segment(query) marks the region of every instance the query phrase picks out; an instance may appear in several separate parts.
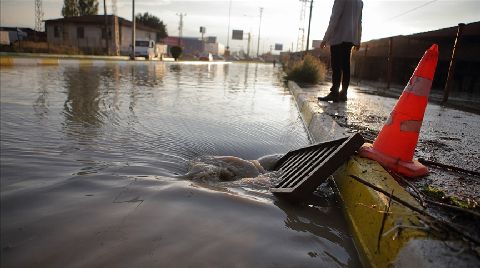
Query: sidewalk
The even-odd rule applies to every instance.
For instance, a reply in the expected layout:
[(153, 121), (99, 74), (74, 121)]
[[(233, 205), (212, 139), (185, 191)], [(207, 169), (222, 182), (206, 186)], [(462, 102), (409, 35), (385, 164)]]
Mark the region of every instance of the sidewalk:
[[(480, 114), (480, 94), (476, 94), (461, 92), (457, 92), (452, 90), (449, 95), (448, 102), (443, 106), (465, 111)], [(360, 87), (370, 93), (382, 96), (389, 97), (397, 99), (403, 91), (405, 85), (398, 85), (400, 84), (393, 85), (387, 90), (385, 83), (369, 81), (354, 81), (351, 86), (356, 87)], [(435, 89), (437, 90), (432, 90), (429, 97), (429, 101), (432, 103), (439, 104), (442, 102), (444, 93), (442, 89)]]
[[(473, 171), (480, 172), (480, 145), (477, 141), (480, 133), (480, 114), (471, 113), (447, 107), (443, 107), (430, 101), (427, 107), (414, 158), (420, 158)], [(372, 87), (356, 86), (351, 86), (348, 93), (349, 100), (344, 103), (318, 102), (316, 97), (327, 95), (331, 84), (326, 83), (312, 87), (301, 88), (297, 85), (293, 86), (298, 95), (302, 102), (306, 101), (320, 115), (315, 115), (322, 118), (329, 117), (339, 126), (333, 127), (328, 132), (334, 131), (337, 137), (351, 133), (359, 132), (368, 140), (373, 141), (384, 124), (398, 99), (399, 93), (397, 97), (387, 97), (374, 94)], [(462, 182), (458, 180), (459, 174), (451, 174), (443, 170), (432, 169), (431, 176), (427, 177), (425, 184), (431, 185), (441, 189), (448, 194), (467, 202), (474, 202), (480, 205), (480, 179), (465, 177)], [(466, 185), (469, 185), (468, 189), (464, 189)], [(328, 126), (333, 125), (329, 121)]]
[[(396, 240), (388, 236), (384, 238), (385, 242), (376, 241), (382, 220), (379, 211), (385, 208), (388, 197), (350, 179), (349, 175), (356, 174), (360, 177), (369, 179), (371, 183), (380, 187), (389, 192), (395, 189), (395, 195), (420, 208), (421, 204), (412, 198), (413, 188), (420, 189), (427, 187), (438, 190), (448, 196), (452, 196), (478, 209), (480, 201), (480, 177), (463, 174), (442, 168), (430, 167), (430, 175), (412, 183), (411, 187), (400, 187), (398, 182), (374, 162), (366, 162), (361, 158), (355, 157), (334, 174), (344, 205), (344, 211), (349, 222), (359, 251), (365, 265), (372, 267), (380, 267), (393, 264), (402, 267), (416, 266), (427, 267), (447, 267), (451, 266), (474, 267), (480, 265), (480, 260), (467, 244), (456, 244), (459, 240), (453, 241), (435, 238), (432, 234), (429, 226), (425, 231), (408, 229), (403, 229), (400, 236)], [(299, 87), (295, 82), (289, 82), (289, 88), (294, 96), (306, 126), (314, 141), (319, 142), (337, 138), (359, 132), (368, 140), (374, 140), (387, 119), (402, 91), (389, 91), (393, 98), (379, 95), (373, 86), (353, 85), (349, 90), (347, 103), (318, 102), (317, 97), (327, 95), (331, 84), (327, 83), (311, 87)], [(480, 171), (480, 146), (477, 141), (480, 130), (480, 115), (437, 105), (434, 100), (428, 104), (414, 158), (421, 158), (478, 172)], [(424, 220), (420, 220), (417, 214), (395, 203), (393, 209), (394, 213), (386, 218), (384, 231), (396, 228), (397, 224), (421, 226)], [(459, 217), (450, 219), (461, 226), (465, 233), (471, 235), (479, 241), (478, 219), (466, 220)], [(443, 211), (435, 209), (435, 216), (448, 217)], [(452, 248), (444, 243), (454, 243)], [(363, 206), (374, 208), (365, 210)], [(453, 248), (463, 253), (454, 252)], [(385, 248), (380, 251), (379, 245)], [(428, 211), (433, 211), (429, 206)]]

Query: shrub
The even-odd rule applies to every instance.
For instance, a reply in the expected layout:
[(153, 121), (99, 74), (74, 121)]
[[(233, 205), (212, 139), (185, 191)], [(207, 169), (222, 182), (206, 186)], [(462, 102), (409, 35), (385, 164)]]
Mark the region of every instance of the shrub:
[(174, 46), (170, 48), (170, 52), (172, 56), (175, 60), (176, 62), (177, 60), (180, 56), (182, 52), (182, 48), (179, 46)]
[(302, 83), (316, 84), (321, 81), (325, 79), (326, 68), (324, 64), (317, 58), (311, 55), (305, 55), (305, 57), (301, 60), (294, 61), (289, 64), (286, 69), (287, 76), (286, 77), (287, 80), (291, 80)]

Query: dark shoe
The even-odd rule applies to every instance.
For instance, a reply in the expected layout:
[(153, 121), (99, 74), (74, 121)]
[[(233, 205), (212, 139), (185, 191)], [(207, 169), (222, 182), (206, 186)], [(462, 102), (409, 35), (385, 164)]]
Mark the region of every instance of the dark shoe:
[(338, 95), (337, 101), (338, 100), (339, 102), (343, 102), (347, 101), (347, 92), (340, 91)]
[(330, 101), (337, 102), (338, 100), (339, 94), (336, 92), (332, 92), (334, 91), (330, 92), (327, 96), (323, 97), (318, 97), (318, 100), (321, 101)]

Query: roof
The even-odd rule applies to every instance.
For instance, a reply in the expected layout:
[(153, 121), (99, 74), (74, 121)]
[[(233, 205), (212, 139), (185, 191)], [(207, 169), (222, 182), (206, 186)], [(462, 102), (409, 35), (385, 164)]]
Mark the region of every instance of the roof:
[[(98, 24), (103, 25), (105, 22), (105, 15), (86, 15), (84, 16), (79, 16), (60, 18), (57, 19), (45, 20), (45, 23), (71, 23), (76, 24), (74, 23), (91, 24)], [(136, 29), (139, 29), (152, 32), (160, 32), (156, 29), (136, 22)], [(121, 17), (118, 17), (119, 23), (120, 25), (125, 26), (132, 27), (132, 22)], [(118, 16), (112, 15), (107, 15), (107, 21), (113, 21), (113, 18)]]
[(30, 28), (24, 27), (0, 27), (0, 30), (5, 31), (17, 31), (30, 32), (34, 32), (36, 31)]

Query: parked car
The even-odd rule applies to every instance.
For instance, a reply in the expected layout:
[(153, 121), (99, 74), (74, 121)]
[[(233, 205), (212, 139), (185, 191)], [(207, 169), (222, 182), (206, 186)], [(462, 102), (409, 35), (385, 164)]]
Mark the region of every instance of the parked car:
[(136, 41), (135, 42), (135, 57), (139, 56), (141, 57), (145, 57), (145, 59), (150, 60), (156, 57), (155, 52), (155, 41), (151, 40), (147, 41), (138, 40)]

